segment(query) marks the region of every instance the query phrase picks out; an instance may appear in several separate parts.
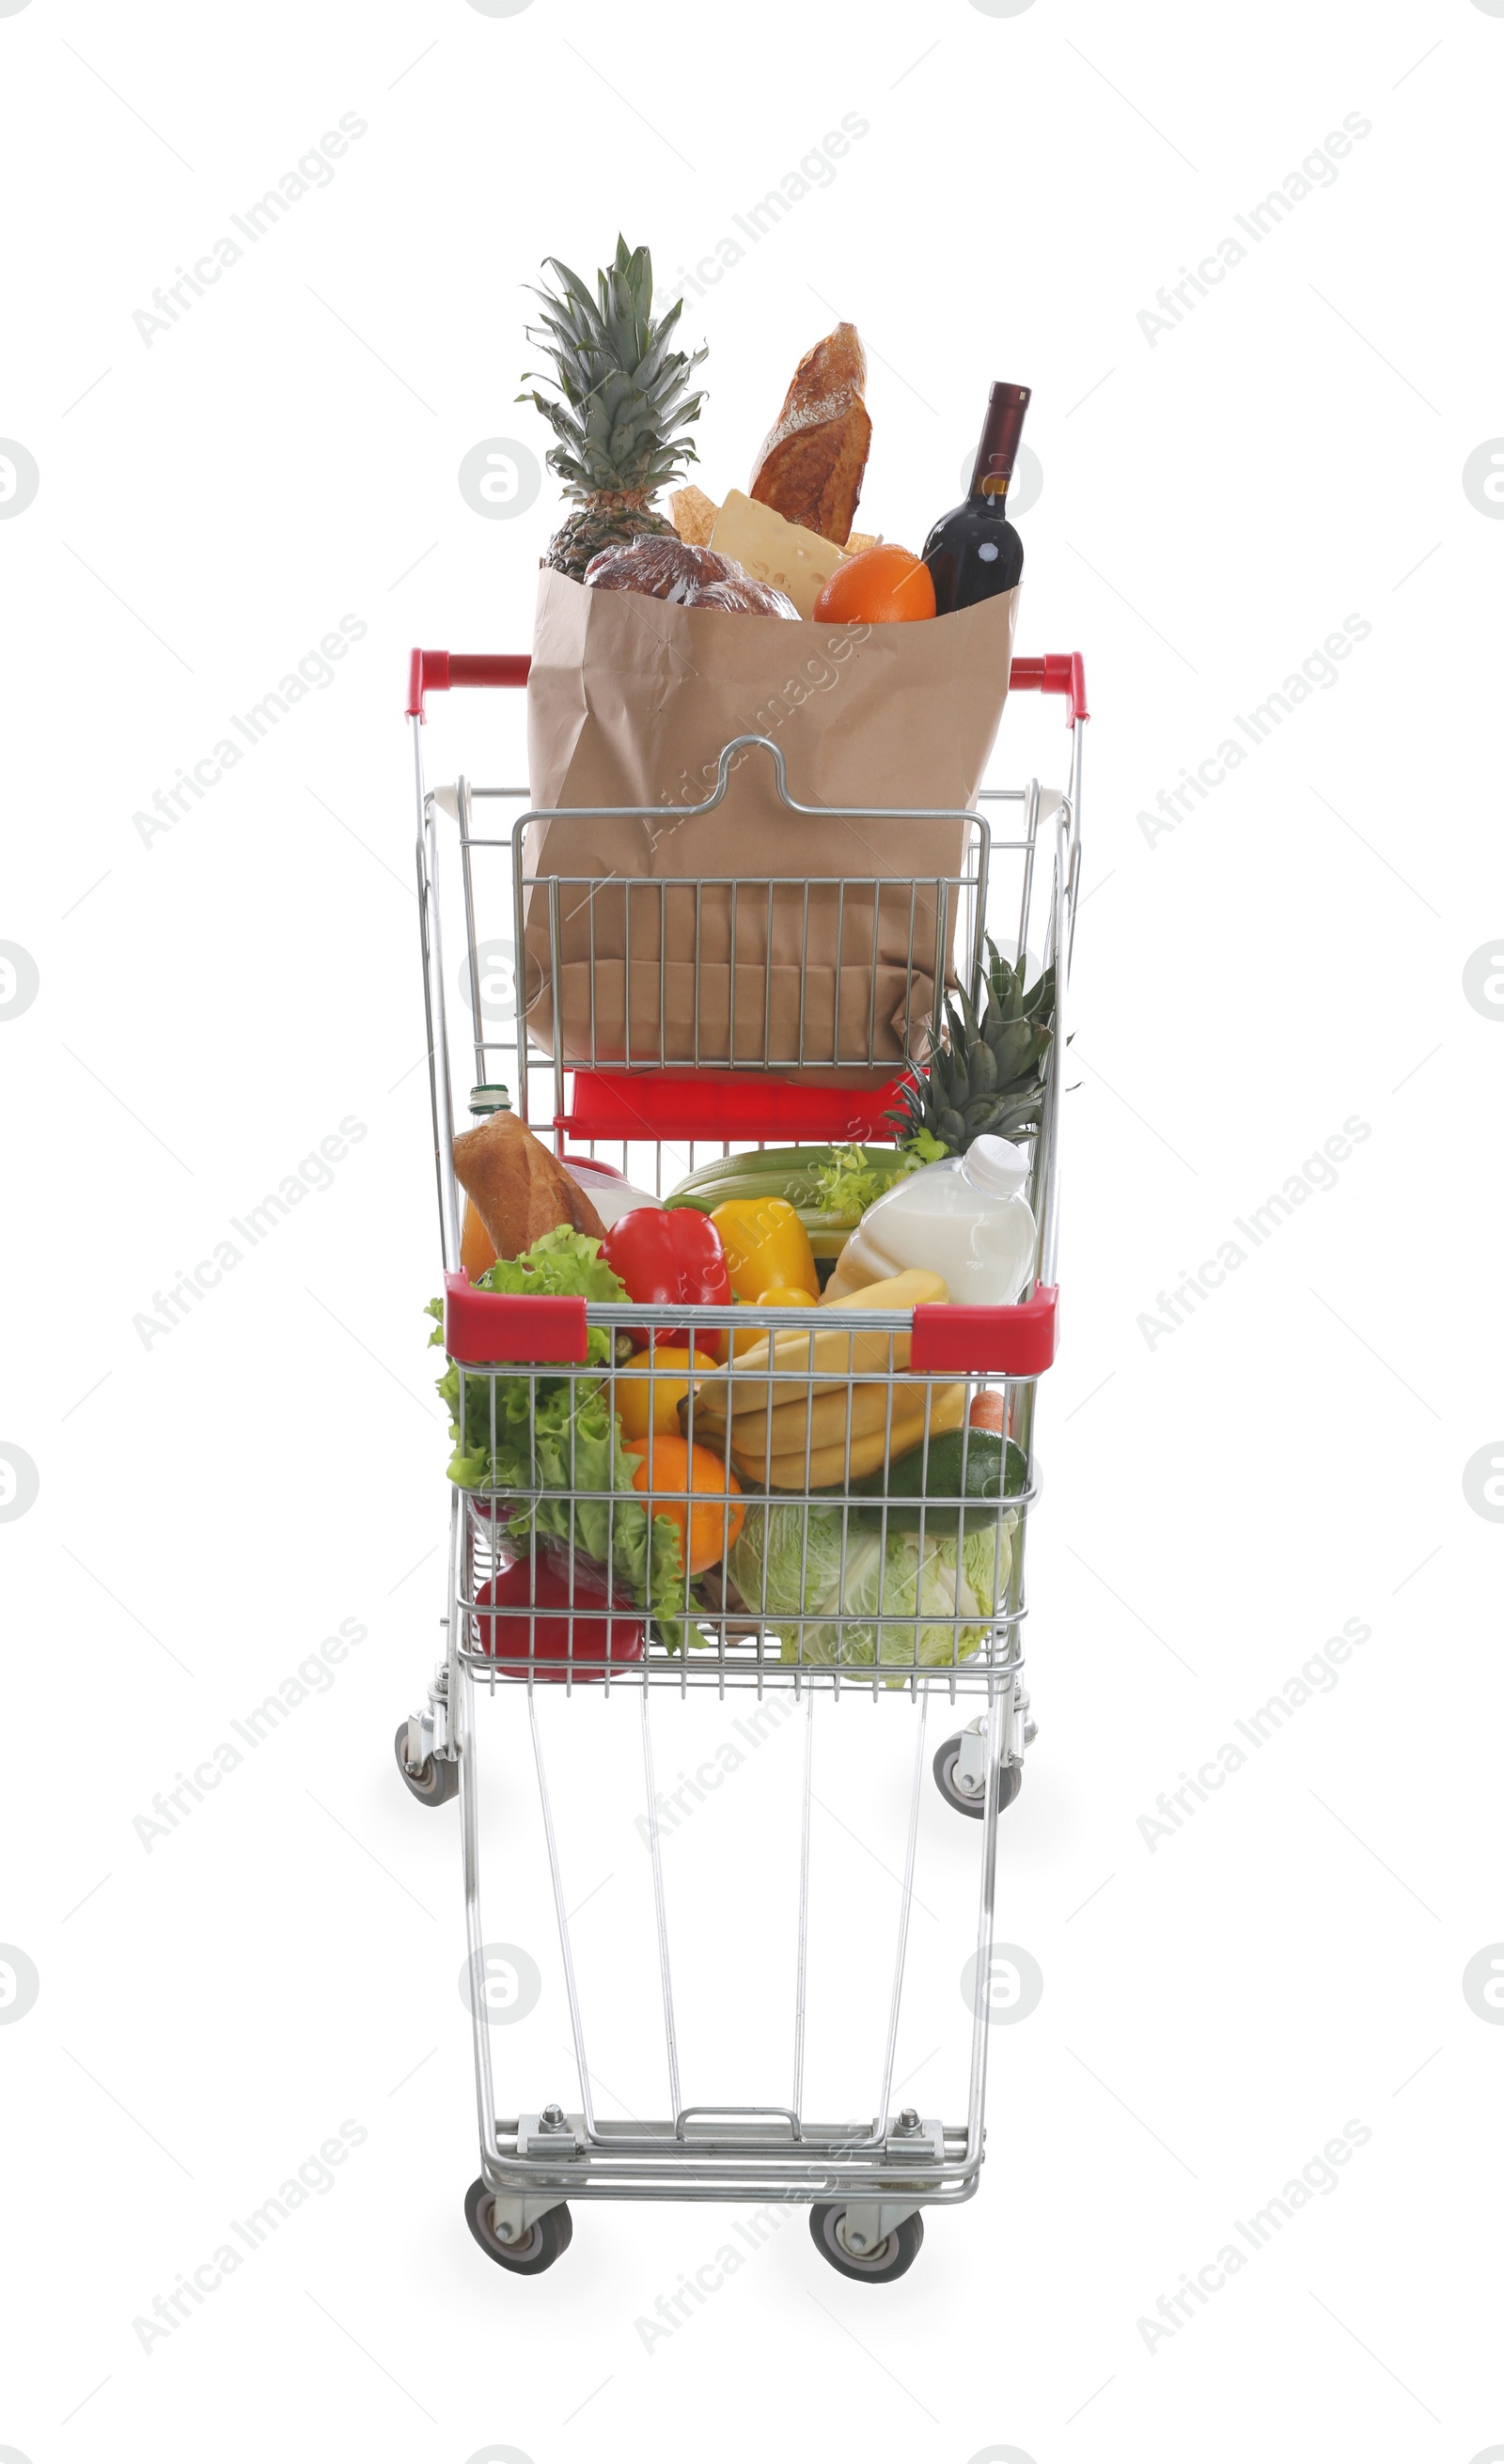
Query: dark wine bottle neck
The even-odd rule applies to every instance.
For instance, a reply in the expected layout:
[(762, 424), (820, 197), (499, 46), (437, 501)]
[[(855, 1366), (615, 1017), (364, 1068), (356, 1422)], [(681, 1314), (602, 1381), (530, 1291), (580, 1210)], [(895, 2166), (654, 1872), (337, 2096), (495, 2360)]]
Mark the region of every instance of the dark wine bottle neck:
[(1027, 386), (994, 384), (973, 472), (969, 496), (1002, 515), (1020, 443), (1022, 429), (1031, 393)]

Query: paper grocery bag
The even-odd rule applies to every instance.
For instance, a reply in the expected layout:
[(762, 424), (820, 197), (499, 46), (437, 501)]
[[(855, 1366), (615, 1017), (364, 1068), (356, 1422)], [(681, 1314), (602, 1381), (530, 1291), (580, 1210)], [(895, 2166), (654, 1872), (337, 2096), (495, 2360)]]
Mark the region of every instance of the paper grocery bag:
[[(527, 705), (531, 797), (543, 817), (528, 824), (524, 849), (524, 979), (530, 1039), (552, 1051), (557, 1009), (564, 1062), (618, 1066), (736, 1064), (793, 1072), (879, 1068), (921, 1053), (938, 979), (948, 979), (970, 828), (965, 821), (795, 814), (780, 802), (770, 757), (755, 747), (737, 756), (724, 800), (697, 818), (685, 812), (714, 789), (720, 748), (740, 735), (766, 736), (783, 752), (789, 796), (809, 805), (968, 808), (984, 771), (1006, 694), (1018, 591), (932, 621), (839, 627), (686, 606), (627, 592), (596, 591), (548, 569), (541, 573)], [(652, 805), (652, 819), (563, 808)]]

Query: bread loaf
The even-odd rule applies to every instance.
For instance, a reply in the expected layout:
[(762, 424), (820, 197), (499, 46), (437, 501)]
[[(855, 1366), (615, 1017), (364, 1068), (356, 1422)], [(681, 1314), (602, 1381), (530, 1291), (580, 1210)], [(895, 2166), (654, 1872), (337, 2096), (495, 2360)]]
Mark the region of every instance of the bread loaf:
[(453, 1149), (455, 1174), (474, 1205), (499, 1258), (514, 1259), (549, 1230), (567, 1226), (593, 1238), (604, 1238), (606, 1228), (589, 1199), (568, 1172), (513, 1112), (499, 1110), (476, 1127), (455, 1136)]
[(842, 546), (849, 540), (873, 432), (863, 398), (866, 376), (866, 356), (854, 326), (844, 322), (808, 351), (799, 363), (779, 419), (761, 450), (747, 493), (792, 522)]

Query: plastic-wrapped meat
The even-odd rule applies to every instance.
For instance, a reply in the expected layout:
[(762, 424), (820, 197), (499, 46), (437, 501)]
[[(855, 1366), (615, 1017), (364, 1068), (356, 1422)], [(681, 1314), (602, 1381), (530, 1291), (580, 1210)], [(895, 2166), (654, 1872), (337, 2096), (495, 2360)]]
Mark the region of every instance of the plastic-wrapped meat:
[(798, 620), (798, 611), (785, 594), (751, 577), (739, 563), (708, 547), (691, 545), (674, 537), (639, 536), (629, 544), (605, 549), (592, 560), (584, 576), (586, 586), (637, 592), (686, 606), (704, 606)]

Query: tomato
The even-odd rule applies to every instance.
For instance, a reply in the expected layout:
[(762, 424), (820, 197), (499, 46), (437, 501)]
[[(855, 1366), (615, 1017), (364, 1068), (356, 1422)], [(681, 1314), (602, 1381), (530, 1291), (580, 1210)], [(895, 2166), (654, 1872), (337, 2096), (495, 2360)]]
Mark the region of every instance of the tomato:
[(680, 1437), (653, 1435), (633, 1441), (625, 1451), (644, 1458), (632, 1481), (635, 1491), (652, 1496), (652, 1513), (673, 1523), (678, 1533), (684, 1573), (692, 1576), (717, 1564), (738, 1538), (745, 1514), (744, 1505), (693, 1504), (689, 1493), (712, 1492), (721, 1501), (741, 1496), (740, 1485), (716, 1454)]
[[(481, 1650), (502, 1663), (505, 1673), (545, 1683), (563, 1682), (571, 1673), (580, 1681), (599, 1681), (607, 1665), (641, 1661), (645, 1627), (636, 1614), (623, 1616), (595, 1573), (574, 1566), (572, 1605), (570, 1577), (541, 1553), (535, 1562), (523, 1559), (509, 1565), (476, 1593), (476, 1608), (521, 1613), (476, 1617)], [(564, 1614), (537, 1615), (543, 1609)]]

